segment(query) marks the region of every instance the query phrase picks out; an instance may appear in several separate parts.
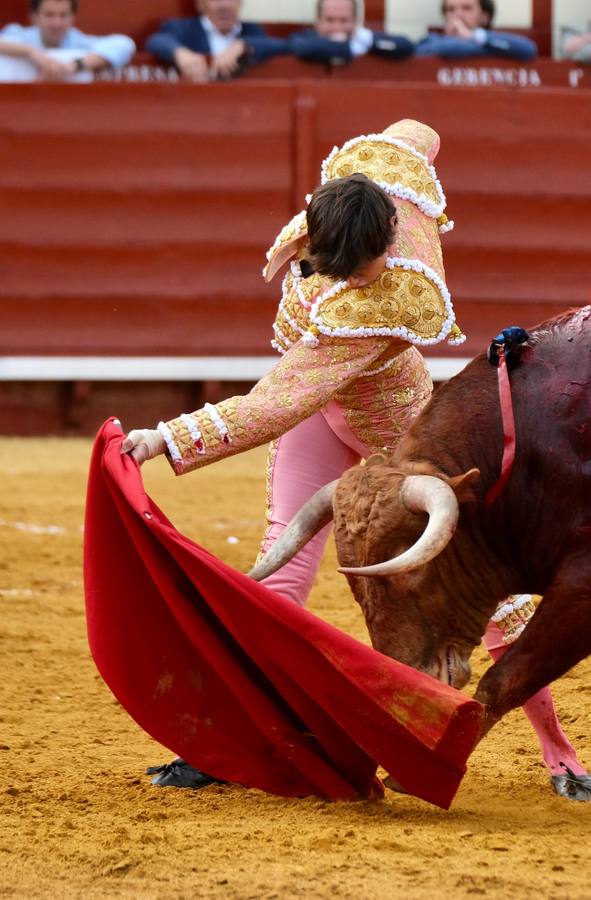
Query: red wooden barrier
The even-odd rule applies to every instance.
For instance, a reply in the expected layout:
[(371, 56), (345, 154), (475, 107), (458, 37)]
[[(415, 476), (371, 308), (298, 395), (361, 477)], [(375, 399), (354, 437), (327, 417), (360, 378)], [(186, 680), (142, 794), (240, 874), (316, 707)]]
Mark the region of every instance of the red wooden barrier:
[[(565, 89), (507, 90), (444, 89), (423, 84), (358, 83), (341, 77), (271, 82), (251, 76), (234, 84), (202, 87), (183, 85), (7, 85), (0, 87), (0, 189), (7, 214), (0, 221), (0, 354), (11, 356), (84, 355), (267, 355), (279, 285), (265, 286), (260, 276), (265, 250), (317, 180), (320, 162), (333, 146), (358, 133), (380, 130), (405, 115), (425, 119), (442, 134), (442, 149), (437, 166), (457, 228), (444, 238), (446, 269), (459, 321), (470, 337), (460, 354), (476, 354), (500, 328), (510, 324), (530, 325), (566, 307), (589, 301), (588, 236), (591, 223), (591, 173), (588, 163), (588, 137), (591, 127), (590, 91)], [(18, 409), (19, 429), (53, 427), (52, 422), (81, 422), (89, 429), (113, 408), (92, 405), (92, 391), (37, 387), (31, 396), (45, 409), (22, 425), (24, 390), (16, 386), (1, 391), (5, 408), (0, 430), (12, 430)], [(457, 356), (457, 349), (435, 348), (431, 355)]]
[[(443, 136), (443, 148), (437, 164), (458, 229), (445, 238), (447, 269), (461, 319), (476, 302), (544, 303), (554, 307), (586, 300), (586, 244), (590, 221), (591, 174), (586, 163), (589, 110), (586, 92), (490, 92), (484, 110), (482, 94), (468, 90), (448, 91), (376, 83), (369, 102), (365, 84), (328, 81), (294, 85), (242, 83), (201, 89), (183, 86), (4, 87), (0, 186), (11, 215), (0, 222), (3, 278), (0, 288), (4, 312), (0, 348), (5, 353), (144, 353), (228, 353), (232, 345), (241, 353), (267, 353), (269, 325), (277, 289), (264, 286), (259, 275), (266, 247), (317, 181), (321, 161), (333, 145), (354, 134), (382, 129), (390, 120), (404, 116), (425, 117)], [(238, 336), (216, 335), (215, 304), (229, 302), (240, 323)], [(466, 348), (474, 353), (488, 336), (488, 326), (475, 329)], [(33, 314), (44, 326), (23, 334), (23, 325)], [(558, 114), (565, 126), (558, 134), (554, 124)]]

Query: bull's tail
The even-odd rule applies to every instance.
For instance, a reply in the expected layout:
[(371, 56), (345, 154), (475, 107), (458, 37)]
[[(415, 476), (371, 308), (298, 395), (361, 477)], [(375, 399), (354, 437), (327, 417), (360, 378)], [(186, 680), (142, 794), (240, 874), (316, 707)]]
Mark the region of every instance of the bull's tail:
[(269, 576), (282, 567), (298, 553), (320, 530), (332, 521), (334, 515), (333, 510), (333, 499), (336, 486), (339, 481), (336, 480), (325, 485), (312, 496), (300, 509), (268, 551), (248, 574), (256, 581), (261, 581)]

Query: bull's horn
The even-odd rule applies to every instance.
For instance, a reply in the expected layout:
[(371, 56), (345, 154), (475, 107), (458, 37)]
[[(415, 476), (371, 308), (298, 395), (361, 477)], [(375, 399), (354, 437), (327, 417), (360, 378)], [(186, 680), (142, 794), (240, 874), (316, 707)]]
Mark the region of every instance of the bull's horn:
[(268, 577), (284, 565), (304, 547), (312, 537), (333, 519), (333, 499), (337, 480), (325, 485), (303, 505), (269, 550), (248, 574), (256, 581), (260, 581)]
[(402, 502), (410, 512), (427, 512), (429, 516), (427, 527), (416, 543), (400, 555), (384, 562), (364, 567), (354, 568), (340, 568), (339, 571), (348, 574), (370, 576), (384, 576), (413, 570), (425, 564), (442, 552), (454, 534), (459, 514), (459, 505), (454, 492), (448, 484), (439, 478), (428, 475), (415, 475), (406, 477), (401, 487), (400, 494)]

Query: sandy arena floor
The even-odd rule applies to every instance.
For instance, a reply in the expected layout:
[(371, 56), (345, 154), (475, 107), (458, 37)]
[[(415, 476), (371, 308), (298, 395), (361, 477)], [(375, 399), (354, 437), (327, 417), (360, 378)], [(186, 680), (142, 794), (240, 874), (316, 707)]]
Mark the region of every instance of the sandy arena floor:
[[(215, 786), (200, 792), (154, 788), (143, 774), (145, 766), (167, 761), (171, 754), (139, 730), (103, 685), (87, 650), (81, 576), (81, 528), (90, 442), (82, 440), (0, 440), (0, 657), (2, 661), (0, 699), (0, 896), (26, 898), (260, 898), (423, 898), (450, 897), (591, 899), (591, 804), (570, 803), (553, 794), (530, 727), (520, 710), (508, 716), (478, 749), (450, 813), (413, 799), (388, 792), (384, 802), (333, 804), (317, 799), (290, 801), (231, 786)], [(257, 451), (176, 480), (160, 459), (143, 468), (148, 490), (180, 529), (238, 568), (247, 568), (256, 554), (264, 508), (264, 451)], [(562, 723), (587, 765), (591, 767), (591, 663), (589, 659), (554, 686)], [(365, 640), (364, 624), (336, 567), (331, 548), (313, 594), (313, 611)], [(487, 663), (480, 649), (473, 660), (477, 675)]]

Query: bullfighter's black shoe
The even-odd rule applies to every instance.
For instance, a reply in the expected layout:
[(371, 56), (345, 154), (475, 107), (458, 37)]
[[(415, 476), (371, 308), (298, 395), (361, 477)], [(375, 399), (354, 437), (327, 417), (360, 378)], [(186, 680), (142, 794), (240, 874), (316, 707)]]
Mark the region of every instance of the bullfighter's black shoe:
[(150, 767), (146, 770), (146, 774), (153, 775), (152, 784), (161, 787), (181, 787), (199, 789), (216, 783), (220, 784), (224, 782), (193, 767), (182, 759), (178, 758), (170, 763), (155, 767)]

